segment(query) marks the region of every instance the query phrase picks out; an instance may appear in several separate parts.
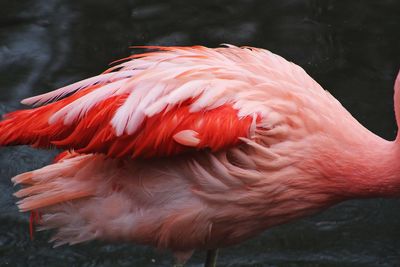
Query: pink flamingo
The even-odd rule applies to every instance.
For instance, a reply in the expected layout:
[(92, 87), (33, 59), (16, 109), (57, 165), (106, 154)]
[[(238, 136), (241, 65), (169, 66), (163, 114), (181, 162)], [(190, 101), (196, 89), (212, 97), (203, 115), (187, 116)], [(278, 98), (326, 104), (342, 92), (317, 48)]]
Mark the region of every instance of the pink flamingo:
[[(152, 51), (126, 58), (100, 75), (72, 84), (52, 92), (23, 100), (22, 103), (41, 107), (9, 113), (0, 124), (0, 145), (28, 144), (37, 147), (55, 147), (67, 150), (58, 157), (54, 164), (14, 177), (11, 181), (24, 187), (16, 193), (19, 211), (40, 214), (40, 219), (36, 220), (40, 229), (58, 229), (53, 238), (55, 245), (74, 244), (95, 239), (108, 240), (125, 240), (171, 250), (179, 264), (184, 264), (196, 249), (213, 250), (238, 243), (256, 235), (268, 228), (319, 212), (334, 204), (351, 198), (394, 197), (400, 195), (400, 137), (392, 142), (380, 138), (365, 128), (332, 96), (317, 83), (300, 67), (266, 50), (248, 47), (229, 46), (213, 49), (199, 46), (189, 47), (146, 47)], [(400, 121), (400, 74), (395, 83), (395, 109), (397, 121)]]

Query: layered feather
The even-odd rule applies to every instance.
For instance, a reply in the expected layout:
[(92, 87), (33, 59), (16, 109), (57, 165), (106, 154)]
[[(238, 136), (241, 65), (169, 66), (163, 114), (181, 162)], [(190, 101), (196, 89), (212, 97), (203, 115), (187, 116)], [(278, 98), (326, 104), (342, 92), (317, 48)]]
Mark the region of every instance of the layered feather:
[[(132, 56), (100, 75), (40, 96), (27, 99), (24, 103), (45, 106), (9, 114), (0, 125), (0, 145), (27, 144), (73, 148), (83, 154), (66, 152), (58, 156), (55, 164), (13, 178), (13, 182), (24, 185), (15, 195), (21, 199), (18, 204), (21, 211), (34, 211), (34, 218), (43, 229), (58, 229), (53, 239), (58, 244), (73, 244), (94, 239), (125, 240), (171, 249), (178, 255), (188, 255), (196, 248), (213, 248), (235, 244), (259, 233), (267, 228), (318, 212), (331, 205), (348, 198), (370, 196), (372, 191), (382, 195), (398, 194), (398, 148), (371, 133), (361, 125), (329, 94), (316, 83), (299, 67), (263, 49), (229, 47), (211, 49), (203, 47), (147, 47), (158, 51)], [(188, 151), (195, 152), (187, 156), (165, 157), (161, 159), (153, 157), (175, 155)], [(37, 220), (37, 211), (43, 216)], [(395, 86), (399, 91), (399, 78)], [(128, 156), (136, 159), (119, 159)]]
[[(320, 86), (309, 77), (301, 68), (266, 50), (246, 47), (240, 48), (233, 46), (212, 49), (199, 46), (193, 47), (147, 47), (156, 51), (131, 56), (102, 74), (42, 95), (23, 100), (23, 104), (46, 105), (35, 109), (20, 111), (6, 115), (5, 120), (0, 123), (0, 145), (30, 144), (40, 147), (54, 146), (69, 149), (75, 149), (82, 153), (98, 152), (117, 157), (147, 157), (172, 155), (187, 151), (209, 148), (214, 151), (227, 148), (239, 143), (241, 137), (251, 137), (256, 127), (264, 127), (273, 120), (273, 112), (269, 113), (266, 101), (283, 88), (299, 94), (320, 94)], [(191, 136), (180, 134), (190, 132), (195, 134)], [(193, 136), (199, 141), (193, 142)]]

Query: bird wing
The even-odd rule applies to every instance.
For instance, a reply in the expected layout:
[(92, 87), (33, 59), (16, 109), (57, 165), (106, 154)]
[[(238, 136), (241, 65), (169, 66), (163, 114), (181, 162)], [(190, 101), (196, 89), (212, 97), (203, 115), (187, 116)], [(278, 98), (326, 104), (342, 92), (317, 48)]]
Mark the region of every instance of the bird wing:
[(73, 149), (80, 153), (103, 153), (113, 157), (148, 157), (173, 155), (192, 150), (209, 149), (216, 151), (236, 145), (240, 142), (240, 137), (250, 138), (257, 124), (264, 122), (268, 116), (264, 107), (262, 92), (259, 88), (260, 84), (281, 88), (286, 86), (294, 88), (303, 88), (320, 87), (301, 68), (266, 50), (246, 47), (241, 48), (233, 46), (212, 49), (199, 46), (193, 47), (145, 47), (154, 50), (126, 58), (100, 75), (78, 82), (48, 93), (23, 100), (23, 104), (39, 106), (33, 109), (17, 111), (6, 115), (4, 120), (0, 124), (0, 145), (30, 144), (37, 147), (45, 147), (54, 146), (66, 149)]

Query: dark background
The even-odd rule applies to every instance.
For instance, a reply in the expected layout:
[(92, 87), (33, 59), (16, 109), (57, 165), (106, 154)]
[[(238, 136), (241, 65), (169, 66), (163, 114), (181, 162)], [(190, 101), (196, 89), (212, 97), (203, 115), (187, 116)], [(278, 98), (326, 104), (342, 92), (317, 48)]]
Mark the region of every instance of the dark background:
[[(330, 91), (360, 121), (374, 132), (388, 139), (394, 139), (396, 131), (392, 100), (394, 79), (400, 65), (400, 0), (355, 0), (351, 1), (315, 0), (302, 1), (298, 0), (189, 1), (79, 0), (0, 0), (0, 114), (19, 108), (19, 99), (48, 91), (103, 71), (111, 61), (131, 54), (130, 45), (191, 45), (198, 44), (215, 47), (222, 43), (256, 46), (268, 49), (300, 65), (326, 89)], [(263, 266), (308, 267), (400, 266), (400, 201), (375, 199), (342, 203), (319, 215), (266, 231), (263, 235), (237, 246), (223, 249), (219, 261), (219, 266)], [(37, 233), (33, 242), (29, 240), (28, 215), (18, 214), (12, 194), (15, 190), (10, 183), (11, 176), (48, 164), (55, 152), (39, 151), (24, 147), (0, 149), (0, 266), (171, 266), (171, 255), (147, 247), (128, 244), (108, 244), (96, 242), (71, 247), (65, 246), (55, 249), (48, 243), (49, 233)], [(196, 253), (187, 266), (201, 266), (204, 254)]]

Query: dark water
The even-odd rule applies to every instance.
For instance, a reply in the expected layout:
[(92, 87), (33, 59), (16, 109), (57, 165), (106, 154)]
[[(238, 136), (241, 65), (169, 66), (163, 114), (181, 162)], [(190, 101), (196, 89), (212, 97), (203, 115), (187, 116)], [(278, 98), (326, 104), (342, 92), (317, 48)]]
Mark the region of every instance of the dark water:
[[(128, 46), (145, 44), (178, 45), (200, 44), (210, 46), (226, 43), (255, 46), (269, 49), (302, 66), (352, 112), (354, 116), (374, 132), (386, 138), (393, 139), (396, 131), (392, 105), (393, 81), (400, 64), (400, 0), (360, 1), (307, 0), (263, 1), (248, 0), (238, 1), (201, 1), (57, 0), (0, 0), (0, 114), (17, 108), (21, 98), (51, 90), (70, 82), (93, 75), (101, 71), (113, 60), (129, 55)], [(283, 266), (288, 267), (400, 266), (400, 200), (349, 201), (336, 206), (317, 216), (269, 230), (259, 237), (234, 247), (222, 250), (218, 266)], [(78, 246), (53, 249), (47, 242), (50, 233), (38, 233), (33, 242), (29, 240), (27, 216), (18, 213), (12, 195), (14, 191), (10, 182), (12, 176), (47, 164), (54, 153), (22, 147), (0, 149), (0, 266), (170, 266), (170, 255), (147, 247), (124, 244), (107, 244), (95, 242)], [(187, 266), (201, 266), (204, 254), (198, 252)]]

